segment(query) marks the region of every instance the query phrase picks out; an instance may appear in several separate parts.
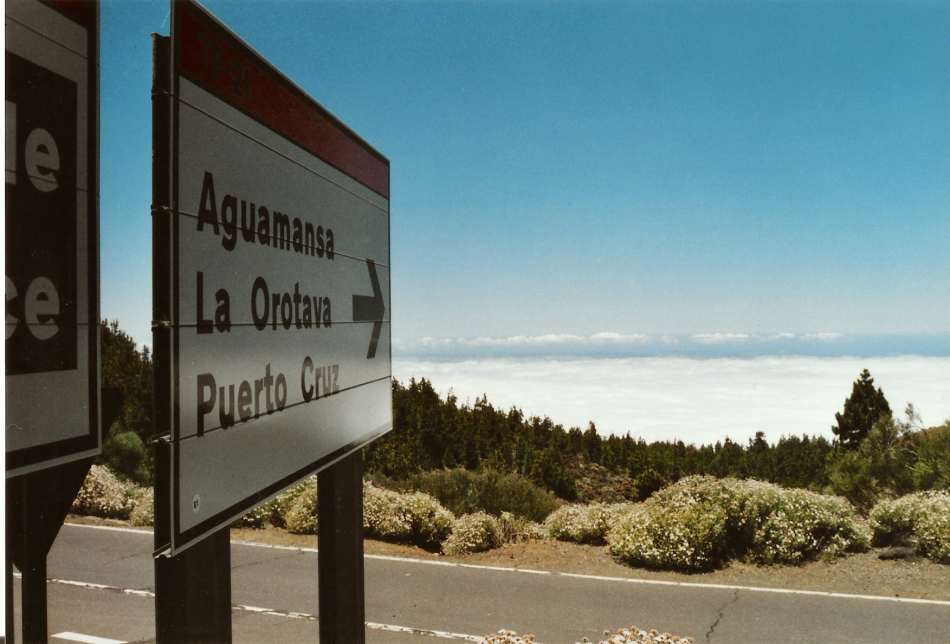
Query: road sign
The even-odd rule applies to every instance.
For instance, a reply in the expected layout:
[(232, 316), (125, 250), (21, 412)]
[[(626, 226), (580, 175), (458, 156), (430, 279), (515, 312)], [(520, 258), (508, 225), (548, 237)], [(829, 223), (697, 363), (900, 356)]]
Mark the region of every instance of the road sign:
[(94, 3), (45, 2), (18, 0), (5, 2), (6, 252), (6, 353), (5, 376), (6, 426), (6, 477), (17, 476), (94, 455), (100, 452), (98, 349), (98, 10)]
[[(389, 261), (389, 162), (194, 2), (173, 2), (172, 47), (168, 98), (156, 109), (154, 241), (154, 299), (157, 420), (170, 428), (171, 456), (168, 471), (157, 473), (170, 481), (169, 544), (174, 555), (306, 474), (322, 469), (392, 428)], [(159, 94), (165, 80), (156, 78)]]

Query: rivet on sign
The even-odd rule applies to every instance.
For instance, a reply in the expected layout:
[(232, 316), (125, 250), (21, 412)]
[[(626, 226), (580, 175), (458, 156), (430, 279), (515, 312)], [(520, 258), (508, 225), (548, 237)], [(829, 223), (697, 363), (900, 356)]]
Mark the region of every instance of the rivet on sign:
[(193, 510), (196, 514), (199, 510), (200, 506), (200, 496), (196, 493), (193, 498), (192, 505), (193, 503)]

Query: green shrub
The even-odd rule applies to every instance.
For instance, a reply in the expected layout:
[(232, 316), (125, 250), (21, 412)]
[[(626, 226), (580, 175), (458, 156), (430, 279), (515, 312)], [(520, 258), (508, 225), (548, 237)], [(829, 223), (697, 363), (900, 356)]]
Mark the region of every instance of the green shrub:
[(950, 492), (938, 491), (927, 491), (907, 495), (893, 500), (886, 500), (875, 505), (870, 514), (870, 522), (875, 545), (888, 545), (907, 538), (916, 539), (918, 551), (925, 556), (942, 563), (950, 563)]
[(632, 508), (634, 504), (611, 504), (594, 503), (586, 505), (578, 504), (563, 506), (549, 515), (544, 524), (546, 531), (552, 538), (579, 543), (599, 544), (604, 542), (607, 533), (616, 522), (620, 515)]
[(614, 470), (598, 463), (591, 462), (584, 458), (576, 458), (569, 461), (569, 473), (574, 479), (577, 492), (576, 502), (589, 503), (597, 502), (604, 503), (621, 503), (639, 500), (637, 490), (634, 479), (624, 470)]
[(857, 451), (847, 451), (831, 455), (828, 473), (829, 481), (828, 492), (847, 498), (850, 502), (863, 511), (870, 509), (882, 494), (881, 486), (878, 480), (874, 477), (870, 462), (865, 455)]
[(474, 472), (463, 469), (435, 470), (415, 475), (399, 487), (420, 491), (434, 496), (445, 507), (458, 515), (481, 511), (497, 516), (504, 512), (524, 516), (534, 521), (541, 521), (558, 506), (557, 498), (550, 492), (541, 488), (525, 477), (512, 473), (504, 473), (489, 469)]
[(149, 468), (151, 461), (148, 454), (148, 449), (139, 436), (133, 431), (117, 431), (120, 425), (116, 424), (103, 445), (102, 459), (110, 469), (128, 479), (140, 484), (148, 484), (152, 478), (152, 474)]
[[(109, 407), (110, 399), (117, 402), (121, 401), (117, 417), (108, 429), (103, 446), (102, 462), (119, 474), (142, 485), (151, 485), (154, 467), (153, 450), (147, 444), (153, 432), (152, 403), (153, 392), (151, 355), (147, 347), (140, 351), (134, 339), (118, 327), (118, 321), (103, 320), (101, 326), (100, 366), (103, 395), (103, 407)], [(134, 440), (129, 434), (136, 435)]]
[(148, 488), (140, 488), (140, 492), (133, 496), (133, 507), (129, 518), (131, 525), (139, 527), (151, 526), (154, 525), (154, 489), (150, 487)]
[(918, 429), (920, 420), (912, 405), (907, 405), (905, 422), (886, 416), (875, 423), (855, 451), (837, 451), (829, 454), (828, 469), (831, 491), (847, 498), (864, 512), (869, 511), (879, 499), (905, 495), (915, 490), (934, 489), (950, 489), (950, 423), (927, 429)]
[(835, 555), (847, 550), (862, 550), (868, 548), (870, 535), (846, 500), (802, 490), (786, 490), (775, 485), (754, 481), (695, 476), (684, 479), (658, 492), (642, 504), (619, 514), (615, 525), (606, 535), (611, 553), (629, 563), (651, 567), (691, 570), (703, 570), (720, 566), (731, 558), (743, 558), (762, 563), (798, 563), (822, 554)]
[(655, 493), (669, 484), (668, 478), (659, 473), (651, 467), (649, 467), (638, 474), (634, 480), (633, 485), (636, 490), (637, 500), (644, 501)]
[(132, 511), (134, 503), (132, 496), (135, 486), (121, 481), (106, 466), (92, 465), (71, 507), (71, 511), (76, 514), (89, 515), (107, 518), (127, 519)]
[(458, 555), (483, 551), (495, 548), (501, 545), (502, 539), (501, 529), (496, 518), (484, 512), (478, 512), (460, 516), (452, 525), (451, 534), (442, 542), (442, 551), (447, 555)]
[(913, 449), (916, 457), (916, 461), (911, 468), (911, 475), (915, 489), (922, 490), (927, 489), (950, 490), (950, 421), (941, 426), (923, 430), (914, 434), (913, 439)]
[(283, 495), (276, 497), (272, 502), (275, 508), (279, 507), (285, 510), (283, 515), (284, 523), (288, 531), (297, 534), (316, 534), (318, 529), (317, 508), (317, 497), (316, 482), (312, 477), (295, 486)]

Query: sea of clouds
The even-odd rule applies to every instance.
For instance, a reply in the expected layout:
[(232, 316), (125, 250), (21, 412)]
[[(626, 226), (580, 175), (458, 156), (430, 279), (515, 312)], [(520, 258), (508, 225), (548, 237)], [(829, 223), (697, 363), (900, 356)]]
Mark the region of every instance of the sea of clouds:
[(648, 357), (665, 356), (700, 357), (753, 357), (783, 355), (823, 357), (854, 356), (900, 356), (913, 355), (950, 357), (950, 333), (912, 334), (844, 334), (835, 332), (754, 334), (713, 332), (684, 335), (599, 332), (588, 335), (557, 333), (495, 337), (424, 337), (409, 339), (394, 338), (393, 347), (394, 355), (439, 359), (453, 359), (499, 357)]
[[(658, 336), (639, 342), (653, 353), (624, 355), (631, 340), (609, 340), (606, 333), (593, 336), (521, 336), (517, 338), (426, 340), (410, 351), (406, 343), (394, 345), (393, 375), (402, 381), (425, 376), (443, 396), (450, 390), (464, 403), (484, 394), (498, 408), (520, 407), (527, 415), (548, 416), (562, 425), (584, 427), (592, 420), (602, 435), (626, 433), (649, 440), (679, 440), (700, 444), (725, 439), (745, 441), (761, 429), (772, 442), (784, 434), (821, 434), (831, 438), (830, 428), (861, 369), (868, 368), (898, 415), (911, 401), (927, 424), (939, 424), (950, 417), (950, 352), (933, 350), (944, 340), (934, 341), (935, 336), (903, 340), (905, 345), (929, 343), (932, 355), (894, 355), (872, 347), (882, 340), (852, 339), (841, 336), (820, 338), (788, 337), (771, 341), (789, 349), (798, 342), (798, 354), (782, 355), (764, 337), (739, 334), (713, 334), (677, 338), (661, 351)], [(809, 343), (818, 347), (814, 355), (800, 355)], [(614, 341), (613, 352), (603, 351), (603, 344)]]

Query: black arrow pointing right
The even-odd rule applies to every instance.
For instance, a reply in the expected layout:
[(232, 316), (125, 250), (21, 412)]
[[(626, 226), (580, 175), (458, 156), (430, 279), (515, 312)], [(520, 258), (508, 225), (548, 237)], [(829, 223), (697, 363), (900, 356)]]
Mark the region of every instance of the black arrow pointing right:
[(382, 324), (385, 308), (374, 260), (366, 259), (373, 292), (373, 296), (357, 295), (352, 296), (353, 322), (374, 322), (367, 354), (367, 359), (375, 358), (377, 346)]

